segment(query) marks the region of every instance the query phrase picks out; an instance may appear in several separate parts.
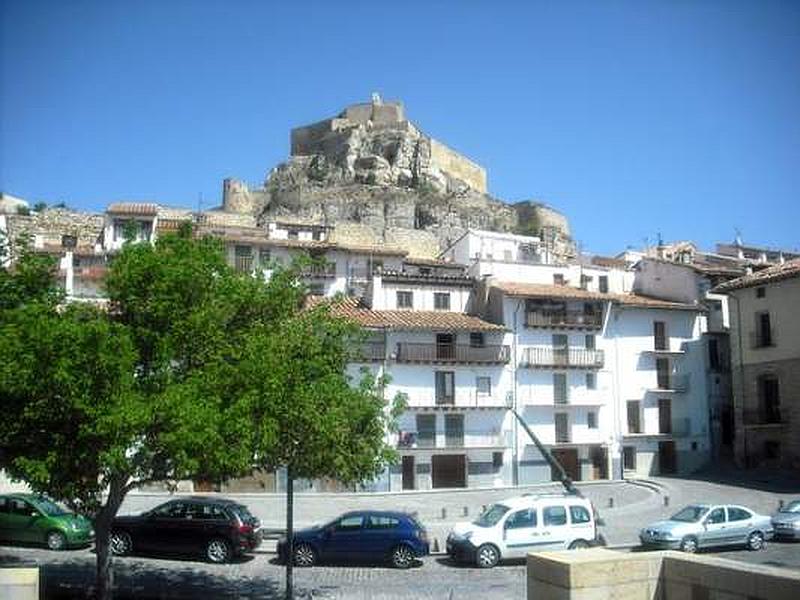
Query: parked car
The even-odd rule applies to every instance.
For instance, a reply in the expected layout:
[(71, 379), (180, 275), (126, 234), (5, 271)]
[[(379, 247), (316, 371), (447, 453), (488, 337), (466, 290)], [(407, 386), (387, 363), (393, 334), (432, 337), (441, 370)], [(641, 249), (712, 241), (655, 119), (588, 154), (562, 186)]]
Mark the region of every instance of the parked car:
[(645, 548), (678, 549), (686, 552), (693, 553), (702, 548), (736, 545), (742, 545), (751, 550), (761, 550), (765, 545), (765, 541), (772, 538), (774, 532), (770, 517), (758, 514), (746, 507), (734, 505), (718, 505), (697, 504), (686, 506), (668, 519), (651, 524), (642, 529), (640, 533), (640, 541)]
[(772, 523), (775, 533), (775, 538), (800, 539), (800, 500), (794, 500), (783, 507), (772, 516)]
[[(294, 535), (293, 559), (295, 564), (302, 567), (310, 567), (319, 561), (342, 562), (373, 561), (377, 560), (386, 561), (396, 568), (403, 569), (411, 567), (416, 559), (429, 554), (429, 545), (427, 533), (423, 526), (412, 516), (398, 512), (370, 511), (347, 512), (326, 525), (298, 531)], [(280, 540), (277, 548), (279, 559), (286, 561), (288, 553), (288, 545), (285, 537)]]
[(67, 510), (47, 497), (33, 494), (12, 494), (0, 496), (0, 539), (13, 542), (43, 543), (52, 550), (61, 550), (66, 548), (87, 545), (94, 541), (94, 531), (90, 520)]
[(578, 496), (566, 494), (525, 495), (508, 499), (489, 506), (474, 522), (457, 523), (447, 538), (447, 553), (453, 560), (473, 563), (482, 568), (492, 568), (502, 559), (523, 557), (530, 550), (550, 550), (586, 548), (597, 543), (597, 525), (594, 508), (589, 500)]
[(237, 556), (253, 551), (261, 542), (260, 521), (251, 514), (247, 507), (234, 501), (222, 498), (197, 496), (171, 500), (137, 516), (118, 516), (112, 523), (110, 545), (113, 554), (122, 555), (138, 552), (186, 554), (201, 554), (212, 563), (225, 563)]

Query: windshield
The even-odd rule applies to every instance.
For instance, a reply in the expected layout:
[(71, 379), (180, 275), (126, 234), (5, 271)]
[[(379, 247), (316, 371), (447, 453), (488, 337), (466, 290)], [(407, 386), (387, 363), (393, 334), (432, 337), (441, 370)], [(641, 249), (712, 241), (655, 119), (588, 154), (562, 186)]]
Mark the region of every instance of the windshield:
[(684, 522), (697, 522), (705, 515), (709, 507), (693, 505), (686, 507), (671, 517), (670, 520)]
[(242, 505), (233, 505), (229, 506), (230, 510), (236, 514), (243, 523), (253, 523), (257, 521), (257, 520), (252, 514), (246, 506)]
[(783, 507), (780, 512), (789, 513), (800, 513), (800, 500), (796, 500)]
[(501, 504), (495, 504), (488, 507), (472, 524), (482, 527), (491, 527), (498, 523), (501, 518), (510, 510), (508, 507)]
[(36, 499), (36, 504), (39, 509), (48, 516), (53, 516), (51, 517), (66, 515), (70, 513), (48, 498), (41, 497)]

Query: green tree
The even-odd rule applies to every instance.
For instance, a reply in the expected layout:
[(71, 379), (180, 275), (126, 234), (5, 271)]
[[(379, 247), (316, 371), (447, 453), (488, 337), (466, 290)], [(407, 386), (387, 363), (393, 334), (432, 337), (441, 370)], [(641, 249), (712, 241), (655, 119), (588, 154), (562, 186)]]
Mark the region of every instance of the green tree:
[(54, 277), (57, 266), (56, 259), (51, 256), (37, 253), (31, 247), (29, 236), (22, 236), (12, 245), (4, 235), (0, 232), (0, 319), (3, 311), (29, 303), (38, 302), (54, 308), (62, 299), (64, 295), (57, 285)]

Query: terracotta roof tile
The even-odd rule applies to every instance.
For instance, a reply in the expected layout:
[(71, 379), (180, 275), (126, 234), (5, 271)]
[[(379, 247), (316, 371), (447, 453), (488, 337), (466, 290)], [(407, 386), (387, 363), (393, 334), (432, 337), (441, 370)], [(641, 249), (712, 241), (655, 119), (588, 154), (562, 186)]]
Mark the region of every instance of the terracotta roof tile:
[(158, 205), (154, 203), (145, 203), (122, 202), (109, 204), (105, 212), (111, 214), (120, 214), (146, 216), (154, 216), (158, 214)]
[[(363, 327), (378, 329), (403, 330), (438, 330), (461, 331), (505, 331), (505, 327), (485, 321), (477, 317), (460, 313), (441, 311), (431, 311), (373, 310), (367, 307), (354, 298), (346, 298), (332, 305), (332, 314), (351, 319)], [(309, 305), (314, 306), (331, 300), (326, 298), (314, 297), (309, 299)]]
[(722, 284), (713, 289), (714, 292), (727, 292), (735, 290), (767, 284), (800, 276), (800, 259), (794, 259), (778, 265), (773, 266), (733, 280)]

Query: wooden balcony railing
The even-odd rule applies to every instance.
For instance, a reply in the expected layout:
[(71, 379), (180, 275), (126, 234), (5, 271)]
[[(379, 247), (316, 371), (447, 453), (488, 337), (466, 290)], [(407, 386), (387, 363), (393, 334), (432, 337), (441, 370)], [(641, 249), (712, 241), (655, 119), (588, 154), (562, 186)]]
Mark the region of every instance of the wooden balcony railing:
[(568, 328), (598, 329), (602, 327), (602, 313), (587, 313), (579, 311), (531, 311), (526, 313), (525, 318), (526, 327)]
[(395, 359), (399, 362), (440, 363), (469, 363), (500, 364), (509, 362), (510, 356), (510, 347), (505, 345), (497, 345), (476, 347), (468, 345), (443, 344), (405, 343), (398, 343)]
[(604, 354), (602, 350), (579, 348), (567, 348), (535, 347), (525, 349), (521, 366), (526, 367), (553, 367), (576, 368), (602, 368), (604, 364)]
[(386, 356), (386, 345), (382, 342), (363, 342), (356, 347), (353, 351), (353, 360), (357, 362), (368, 362), (383, 361)]

